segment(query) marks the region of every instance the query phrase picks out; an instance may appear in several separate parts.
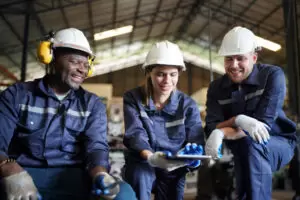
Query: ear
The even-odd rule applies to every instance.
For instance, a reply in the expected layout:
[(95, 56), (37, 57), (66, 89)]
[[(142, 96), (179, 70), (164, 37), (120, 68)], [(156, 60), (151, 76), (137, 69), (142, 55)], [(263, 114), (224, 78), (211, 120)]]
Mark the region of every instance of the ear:
[(253, 63), (256, 63), (258, 58), (258, 56), (256, 52), (252, 54)]

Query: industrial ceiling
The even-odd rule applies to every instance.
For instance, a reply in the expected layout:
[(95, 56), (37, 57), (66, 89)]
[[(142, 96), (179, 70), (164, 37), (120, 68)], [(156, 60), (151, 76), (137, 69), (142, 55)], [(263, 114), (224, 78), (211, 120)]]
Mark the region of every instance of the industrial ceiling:
[[(39, 41), (50, 31), (70, 27), (74, 27), (82, 30), (88, 38), (96, 55), (96, 75), (110, 72), (126, 67), (135, 66), (143, 62), (146, 53), (155, 41), (167, 39), (178, 43), (184, 52), (185, 61), (190, 62), (197, 66), (213, 70), (219, 73), (223, 73), (222, 62), (216, 53), (224, 34), (235, 25), (240, 25), (252, 29), (255, 34), (282, 45), (282, 49), (276, 53), (265, 49), (261, 52), (260, 61), (285, 66), (285, 27), (281, 0), (112, 0), (108, 1), (100, 0), (1, 0), (0, 5), (0, 85), (5, 86), (22, 79), (21, 68), (26, 69), (23, 73), (24, 80), (31, 80), (45, 75), (45, 67), (38, 63), (36, 57), (36, 47)], [(133, 32), (124, 35), (98, 41), (93, 40), (93, 34), (127, 25), (133, 25)]]

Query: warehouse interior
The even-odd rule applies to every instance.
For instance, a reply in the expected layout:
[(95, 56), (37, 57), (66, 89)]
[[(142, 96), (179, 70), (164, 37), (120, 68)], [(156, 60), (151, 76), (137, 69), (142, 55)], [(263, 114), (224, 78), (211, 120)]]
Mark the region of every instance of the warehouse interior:
[[(124, 131), (122, 115), (122, 96), (124, 92), (143, 83), (144, 79), (144, 73), (141, 67), (152, 44), (158, 41), (168, 40), (179, 45), (183, 53), (187, 70), (180, 75), (178, 86), (180, 90), (193, 97), (198, 104), (200, 111), (204, 111), (207, 88), (211, 82), (224, 74), (223, 59), (217, 53), (224, 35), (228, 30), (237, 25), (249, 28), (258, 36), (278, 44), (280, 48), (275, 51), (264, 47), (259, 53), (258, 62), (272, 64), (282, 67), (286, 75), (288, 91), (286, 107), (288, 113), (296, 122), (300, 124), (300, 41), (300, 0), (113, 0), (109, 1), (93, 0), (1, 0), (0, 5), (0, 91), (19, 81), (28, 81), (43, 77), (46, 73), (45, 66), (37, 61), (36, 51), (38, 43), (46, 38), (49, 32), (71, 27), (82, 30), (88, 39), (95, 55), (94, 65), (95, 69), (92, 77), (86, 79), (82, 87), (95, 93), (103, 99), (107, 106), (107, 111), (109, 118), (108, 126), (112, 160), (116, 164), (112, 169), (114, 174), (119, 174), (122, 163), (122, 135)], [(287, 171), (285, 168), (282, 172), (274, 175), (274, 200), (280, 200), (291, 199), (294, 194)], [(185, 199), (194, 199), (197, 192), (197, 172), (187, 177)], [(128, 28), (126, 33), (105, 38), (97, 38), (97, 34), (121, 28)]]

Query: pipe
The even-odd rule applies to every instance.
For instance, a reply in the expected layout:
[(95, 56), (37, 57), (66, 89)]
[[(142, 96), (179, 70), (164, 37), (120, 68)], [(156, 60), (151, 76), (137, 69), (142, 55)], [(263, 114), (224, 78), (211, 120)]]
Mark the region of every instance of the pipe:
[(2, 71), (8, 78), (12, 79), (17, 82), (18, 81), (20, 80), (11, 72), (6, 68), (4, 66), (0, 65), (0, 71)]

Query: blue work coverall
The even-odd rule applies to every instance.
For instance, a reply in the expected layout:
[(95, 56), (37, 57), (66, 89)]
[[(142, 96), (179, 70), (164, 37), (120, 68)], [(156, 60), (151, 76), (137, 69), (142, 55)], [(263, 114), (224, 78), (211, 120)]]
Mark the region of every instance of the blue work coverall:
[(165, 169), (154, 168), (149, 165), (147, 161), (140, 157), (141, 150), (149, 150), (153, 152), (160, 151), (169, 151), (174, 154), (181, 149), (188, 142), (192, 142), (203, 145), (204, 141), (203, 129), (202, 127), (199, 110), (195, 102), (188, 96), (177, 90), (172, 93), (169, 101), (162, 110), (157, 110), (152, 99), (149, 99), (149, 106), (143, 105), (142, 100), (143, 95), (142, 88), (138, 87), (124, 94), (124, 106), (125, 128), (124, 144), (128, 149), (125, 156), (125, 179), (134, 189), (139, 200), (150, 200), (152, 188), (155, 184), (154, 191), (156, 200), (179, 200), (183, 199), (184, 191), (185, 178), (188, 168), (184, 167), (168, 173)]
[[(47, 75), (42, 79), (37, 79), (31, 82), (17, 83), (9, 87), (0, 94), (0, 155), (7, 156), (16, 159), (18, 163), (31, 175), (36, 185), (44, 200), (52, 199), (59, 200), (77, 200), (88, 199), (90, 195), (91, 183), (87, 170), (97, 166), (109, 167), (108, 159), (109, 149), (106, 137), (107, 131), (107, 126), (106, 107), (96, 95), (88, 92), (81, 88), (77, 90), (71, 90), (64, 100), (59, 101), (51, 88), (47, 84)], [(134, 198), (122, 198), (123, 190), (116, 199), (136, 199)], [(133, 192), (128, 184), (123, 187), (131, 189), (131, 195)]]
[(278, 170), (289, 162), (293, 156), (296, 138), (295, 135), (296, 130), (295, 123), (288, 119), (282, 109), (286, 91), (285, 75), (280, 67), (264, 64), (255, 64), (249, 77), (240, 84), (233, 84), (226, 74), (214, 81), (209, 86), (207, 98), (207, 108), (206, 125), (205, 130), (208, 135), (215, 129), (217, 124), (240, 114), (243, 114), (256, 119), (268, 125), (272, 129), (269, 131), (271, 138), (267, 144), (259, 144), (249, 137), (245, 137), (241, 139), (237, 140), (226, 141), (234, 156), (237, 191), (238, 199), (257, 200), (270, 200), (272, 189), (272, 172)]

